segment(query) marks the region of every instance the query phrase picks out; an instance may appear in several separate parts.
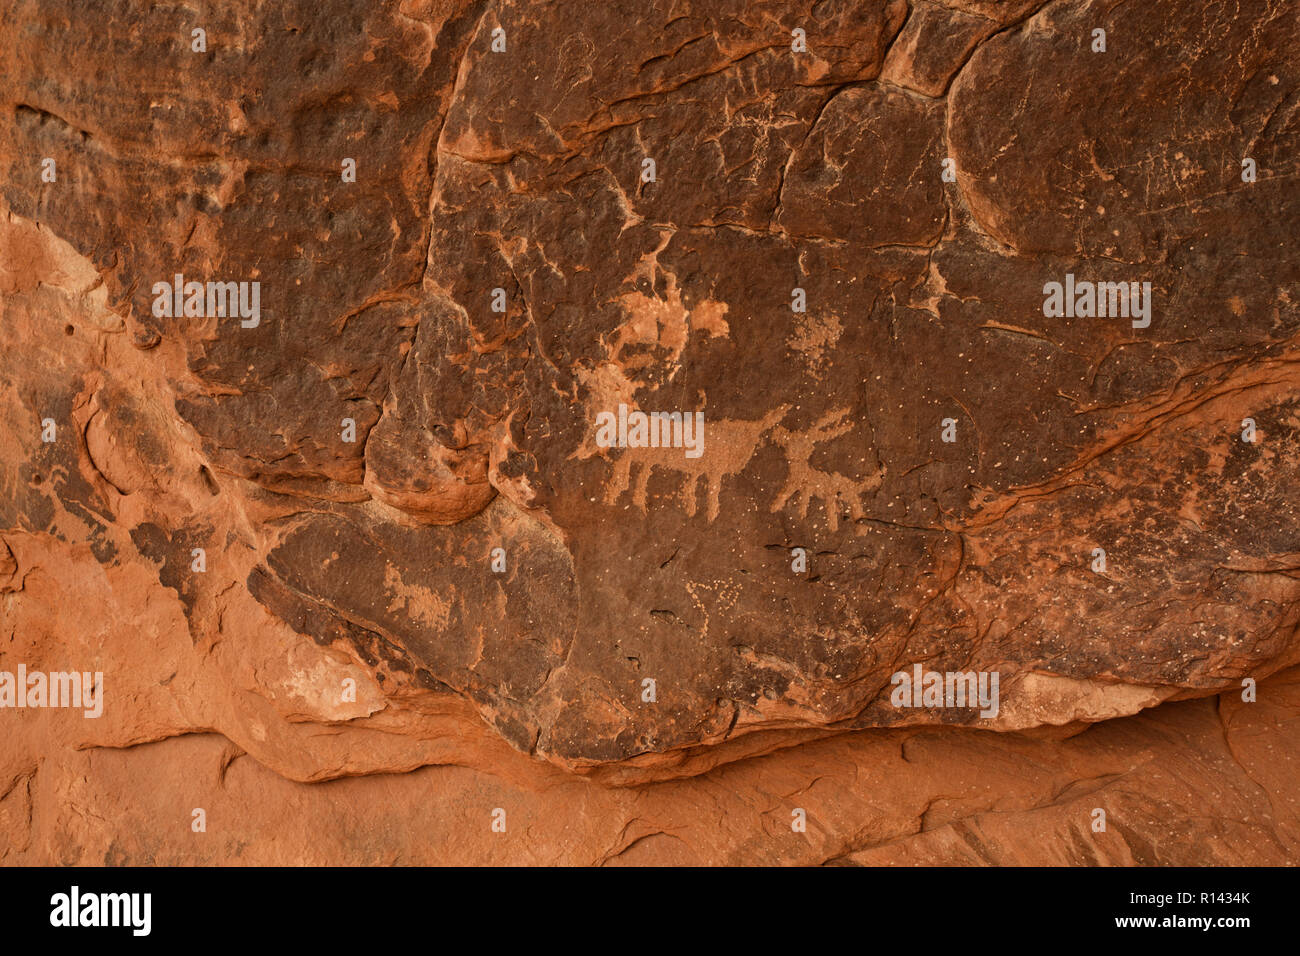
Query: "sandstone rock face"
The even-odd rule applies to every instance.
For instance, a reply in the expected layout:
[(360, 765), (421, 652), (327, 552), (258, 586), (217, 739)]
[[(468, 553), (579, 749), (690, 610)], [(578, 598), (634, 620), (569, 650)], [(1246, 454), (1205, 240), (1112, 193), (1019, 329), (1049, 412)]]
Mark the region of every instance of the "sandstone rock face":
[[(102, 673), (102, 716), (51, 707), (0, 708), (0, 858), (9, 863), (1295, 863), (1300, 855), (1300, 261), (1293, 226), (1300, 214), (1300, 2), (1243, 8), (1201, 0), (790, 0), (565, 4), (430, 0), (145, 5), (18, 0), (0, 13), (0, 413), (0, 671)], [(599, 422), (621, 410), (700, 416), (699, 447), (608, 447)], [(897, 674), (997, 674), (997, 706), (899, 706)]]

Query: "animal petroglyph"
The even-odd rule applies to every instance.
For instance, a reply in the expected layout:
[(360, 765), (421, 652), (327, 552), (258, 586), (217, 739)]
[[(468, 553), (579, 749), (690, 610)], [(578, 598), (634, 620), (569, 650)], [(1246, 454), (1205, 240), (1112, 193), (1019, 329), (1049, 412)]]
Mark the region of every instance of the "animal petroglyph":
[(774, 514), (793, 501), (801, 519), (807, 518), (810, 502), (821, 501), (832, 531), (837, 529), (844, 508), (855, 519), (863, 516), (862, 496), (881, 486), (884, 470), (880, 468), (860, 479), (818, 469), (811, 462), (816, 447), (852, 431), (853, 423), (845, 420), (849, 413), (847, 408), (830, 411), (805, 432), (794, 432), (778, 424), (792, 406), (780, 406), (759, 420), (722, 420), (708, 422), (709, 450), (698, 460), (669, 455), (659, 448), (626, 448), (615, 461), (614, 474), (606, 490), (605, 502), (612, 505), (630, 489), (632, 502), (644, 511), (647, 506), (647, 485), (656, 468), (675, 472), (685, 477), (679, 494), (688, 515), (695, 516), (698, 506), (698, 485), (701, 478), (707, 481), (707, 518), (712, 522), (719, 514), (722, 479), (742, 473), (766, 438), (781, 448), (788, 466), (787, 475), (770, 508)]
[(851, 479), (837, 472), (824, 472), (814, 467), (810, 462), (816, 446), (839, 437), (852, 429), (852, 423), (843, 420), (850, 410), (846, 408), (827, 413), (808, 431), (798, 434), (779, 425), (773, 432), (772, 439), (784, 449), (789, 471), (785, 482), (771, 508), (773, 512), (780, 511), (792, 498), (798, 507), (800, 519), (806, 518), (810, 502), (814, 499), (821, 500), (833, 532), (838, 528), (841, 501), (855, 520), (863, 516), (861, 496), (880, 487), (884, 472), (883, 468), (860, 480)]
[[(791, 405), (781, 405), (759, 420), (717, 420), (707, 422), (709, 449), (703, 457), (696, 459), (670, 457), (659, 448), (628, 448), (622, 452), (615, 463), (614, 474), (606, 492), (605, 502), (612, 505), (631, 487), (633, 504), (646, 510), (647, 486), (654, 469), (659, 468), (677, 472), (685, 476), (680, 495), (688, 515), (693, 516), (697, 509), (697, 485), (702, 478), (707, 481), (707, 517), (710, 522), (717, 517), (723, 477), (738, 475), (746, 467), (768, 431), (786, 415)], [(635, 478), (631, 475), (635, 465), (638, 469)]]

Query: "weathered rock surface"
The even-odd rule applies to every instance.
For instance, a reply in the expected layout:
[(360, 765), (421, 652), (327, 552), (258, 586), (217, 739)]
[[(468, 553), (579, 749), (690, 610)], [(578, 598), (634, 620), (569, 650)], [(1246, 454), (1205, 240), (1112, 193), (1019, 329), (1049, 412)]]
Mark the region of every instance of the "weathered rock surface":
[[(0, 669), (103, 671), (104, 715), (0, 708), (0, 859), (10, 862), (1284, 863), (1298, 860), (1300, 597), (1300, 188), (1300, 4), (1282, 0), (1246, 10), (1202, 0), (863, 0), (853, 3), (236, 2), (207, 8), (17, 0), (0, 17), (0, 413)], [(914, 667), (1000, 674), (1000, 709), (894, 707), (890, 676)], [(595, 418), (619, 407), (704, 413), (704, 449), (599, 447)], [(1151, 320), (1044, 314), (1045, 282), (1150, 282)], [(154, 284), (185, 281), (260, 282), (260, 317), (156, 314)], [(208, 833), (190, 832), (191, 808), (207, 808)], [(489, 831), (492, 809), (508, 810), (507, 834)]]

